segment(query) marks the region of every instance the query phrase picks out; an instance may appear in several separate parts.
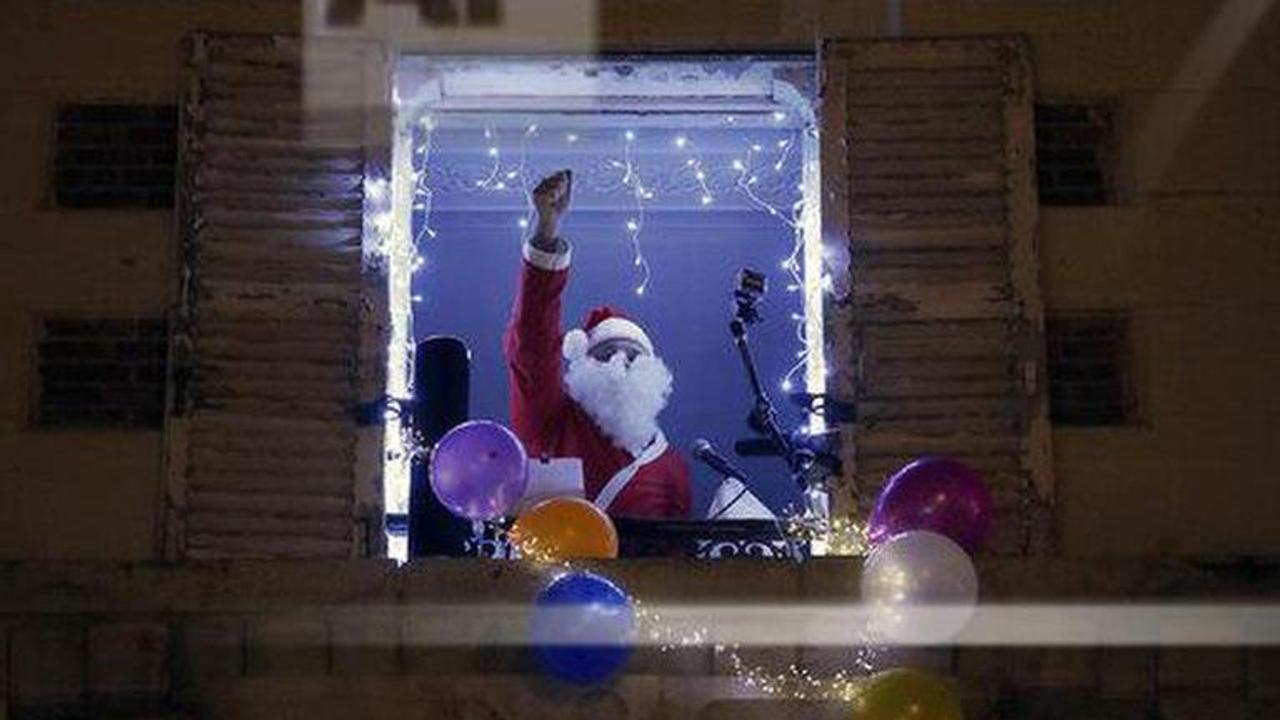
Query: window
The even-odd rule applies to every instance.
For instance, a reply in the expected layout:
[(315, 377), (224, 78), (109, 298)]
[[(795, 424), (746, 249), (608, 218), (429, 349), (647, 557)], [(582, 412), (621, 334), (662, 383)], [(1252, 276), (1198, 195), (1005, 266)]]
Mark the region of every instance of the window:
[[(832, 41), (821, 50), (829, 94), (815, 113), (816, 70), (813, 57), (681, 56), (582, 58), (400, 55), (391, 78), (398, 101), (391, 146), (367, 113), (322, 138), (305, 132), (281, 144), (278, 123), (223, 123), (237, 106), (261, 101), (259, 66), (280, 68), (267, 77), (293, 82), (300, 50), (297, 38), (196, 33), (192, 40), (185, 109), (209, 121), (185, 126), (182, 166), (209, 176), (209, 183), (181, 183), (182, 317), (182, 392), (175, 395), (174, 454), (166, 546), (169, 557), (343, 557), (380, 554), (390, 541), (382, 531), (408, 510), (409, 468), (418, 448), (401, 434), (397, 401), (412, 397), (412, 342), (441, 334), (471, 339), (474, 395), (469, 416), (502, 418), (508, 404), (501, 340), (529, 226), (528, 185), (560, 167), (574, 169), (575, 200), (563, 232), (574, 244), (573, 273), (562, 315), (565, 326), (579, 326), (588, 306), (614, 301), (653, 331), (656, 344), (680, 374), (663, 431), (677, 448), (702, 435), (726, 450), (751, 433), (744, 420), (751, 404), (727, 327), (735, 275), (745, 266), (772, 275), (764, 321), (751, 332), (760, 374), (784, 412), (805, 415), (780, 397), (792, 388), (835, 392), (857, 404), (856, 478), (835, 488), (833, 508), (842, 514), (905, 458), (954, 451), (997, 472), (1006, 515), (1020, 513), (1033, 488), (1051, 488), (1049, 466), (1032, 456), (1045, 423), (1022, 423), (1028, 412), (1044, 412), (1044, 374), (1022, 371), (1042, 354), (1025, 329), (1041, 326), (1033, 237), (1031, 68), (1019, 39)], [(342, 98), (386, 97), (379, 58), (352, 51)], [(758, 458), (770, 468), (751, 490), (784, 514), (797, 485), (775, 458)], [(1025, 522), (1006, 516), (1008, 534), (991, 545), (1003, 553), (1031, 547)], [(283, 102), (264, 111), (294, 129), (301, 105)], [(701, 483), (692, 515), (707, 507), (714, 483)], [(261, 196), (249, 205), (239, 200), (246, 182)], [(386, 407), (382, 424), (367, 408)]]
[(1115, 193), (1110, 168), (1114, 130), (1114, 109), (1110, 103), (1089, 104), (1037, 104), (1035, 108), (1035, 129), (1040, 203), (1048, 205), (1105, 205), (1114, 200)]
[(41, 323), (37, 352), (39, 380), (35, 419), (37, 425), (51, 427), (159, 428), (163, 419), (165, 366), (167, 353), (166, 326), (161, 319), (48, 319)]
[[(471, 417), (509, 420), (508, 376), (501, 343), (522, 258), (521, 245), (535, 221), (527, 196), (539, 179), (562, 168), (572, 169), (574, 200), (562, 231), (573, 244), (572, 272), (560, 318), (563, 328), (578, 328), (590, 307), (607, 303), (629, 314), (653, 333), (658, 356), (673, 369), (676, 390), (660, 421), (671, 446), (684, 449), (703, 435), (724, 449), (753, 433), (743, 419), (753, 406), (728, 326), (738, 271), (750, 267), (765, 277), (764, 320), (752, 328), (752, 346), (760, 373), (774, 394), (784, 426), (821, 423), (782, 397), (794, 391), (822, 392), (825, 383), (818, 212), (818, 137), (811, 104), (800, 89), (782, 77), (811, 77), (817, 72), (811, 57), (663, 58), (635, 56), (608, 62), (530, 58), (501, 61), (423, 57), (404, 60), (399, 70), (404, 87), (432, 87), (403, 105), (406, 155), (416, 172), (430, 165), (414, 197), (400, 196), (406, 251), (391, 258), (413, 258), (398, 292), (393, 282), (392, 305), (404, 309), (387, 352), (394, 357), (409, 341), (444, 335), (460, 338), (472, 354)], [(753, 493), (775, 513), (801, 500), (780, 458), (737, 458), (754, 482)], [(384, 473), (388, 513), (406, 509), (409, 486), (400, 453), (391, 453)], [(691, 518), (705, 518), (720, 480), (696, 463)], [(388, 447), (400, 439), (394, 416), (388, 420)]]
[(175, 106), (68, 104), (58, 107), (54, 183), (55, 203), (62, 208), (170, 208), (173, 204), (175, 175), (177, 112)]
[(1133, 390), (1128, 317), (1122, 313), (1105, 313), (1070, 315), (1050, 315), (1047, 320), (1047, 348), (1050, 385), (1051, 419), (1054, 424), (1068, 426), (1119, 426), (1133, 423), (1136, 415)]

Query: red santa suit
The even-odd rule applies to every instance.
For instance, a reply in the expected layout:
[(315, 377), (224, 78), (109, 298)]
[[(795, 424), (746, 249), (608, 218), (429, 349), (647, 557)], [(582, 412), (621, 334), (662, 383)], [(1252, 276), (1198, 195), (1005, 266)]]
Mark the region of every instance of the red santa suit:
[(650, 445), (636, 456), (617, 446), (567, 393), (563, 383), (562, 356), (561, 299), (568, 280), (569, 254), (542, 252), (526, 243), (518, 289), (504, 343), (510, 378), (510, 406), (513, 429), (532, 457), (577, 457), (582, 459), (586, 497), (611, 515), (652, 518), (686, 518), (690, 509), (690, 473), (688, 465), (659, 432)]

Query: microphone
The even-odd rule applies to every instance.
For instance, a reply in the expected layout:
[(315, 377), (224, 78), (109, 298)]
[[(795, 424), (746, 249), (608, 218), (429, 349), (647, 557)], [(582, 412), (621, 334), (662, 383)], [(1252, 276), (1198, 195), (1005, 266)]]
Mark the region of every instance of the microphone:
[(703, 438), (698, 438), (691, 447), (691, 453), (697, 460), (710, 467), (718, 473), (724, 476), (744, 480), (748, 477), (743, 471), (737, 468), (715, 450), (714, 446), (707, 440)]

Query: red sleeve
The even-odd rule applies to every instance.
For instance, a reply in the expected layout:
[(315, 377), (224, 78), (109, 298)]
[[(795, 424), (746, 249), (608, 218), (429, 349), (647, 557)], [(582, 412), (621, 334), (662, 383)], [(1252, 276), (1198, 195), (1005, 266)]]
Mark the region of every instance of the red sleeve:
[(509, 368), (510, 406), (513, 429), (531, 455), (540, 455), (549, 452), (555, 423), (559, 421), (566, 401), (561, 379), (561, 297), (568, 280), (568, 269), (548, 270), (537, 267), (525, 260), (522, 265), (518, 287), (509, 325), (504, 336), (504, 351)]

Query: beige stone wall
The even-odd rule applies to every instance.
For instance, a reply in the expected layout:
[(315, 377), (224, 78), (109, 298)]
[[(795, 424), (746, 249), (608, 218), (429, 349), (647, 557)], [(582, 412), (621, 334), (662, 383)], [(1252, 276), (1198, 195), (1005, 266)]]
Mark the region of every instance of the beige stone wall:
[(162, 444), (160, 432), (43, 430), (30, 427), (30, 388), (35, 370), (32, 344), (36, 313), (162, 317), (171, 302), (173, 219), (171, 211), (60, 211), (52, 207), (51, 177), (55, 107), (59, 101), (177, 103), (180, 38), (199, 27), (254, 31), (296, 28), (297, 3), (283, 1), (67, 3), (24, 0), (6, 4), (0, 35), (9, 60), (0, 72), (0, 146), (8, 171), (0, 175), (0, 222), (6, 229), (0, 279), (0, 437), (0, 557), (54, 557), (138, 559), (156, 557)]
[[(1043, 277), (1050, 309), (1129, 308), (1134, 314), (1141, 374), (1141, 426), (1109, 430), (1060, 430), (1055, 433), (1061, 549), (1068, 554), (1273, 554), (1280, 548), (1279, 497), (1267, 453), (1279, 440), (1280, 388), (1271, 369), (1280, 359), (1275, 300), (1280, 226), (1280, 72), (1280, 10), (1250, 21), (1247, 2), (1128, 0), (1085, 2), (903, 0), (901, 18), (888, 16), (889, 2), (752, 0), (692, 3), (681, 0), (612, 0), (601, 3), (601, 38), (608, 50), (808, 49), (818, 36), (878, 36), (899, 27), (908, 35), (1025, 33), (1033, 42), (1041, 95), (1048, 99), (1117, 98), (1122, 112), (1127, 205), (1102, 208), (1046, 208), (1041, 215)], [(49, 204), (52, 111), (59, 100), (172, 102), (177, 96), (178, 39), (192, 28), (295, 32), (298, 5), (291, 0), (79, 3), (9, 2), (0, 29), (8, 59), (0, 76), (0, 136), (8, 171), (0, 177), (0, 209), (9, 246), (0, 272), (0, 437), (0, 557), (150, 558), (154, 556), (161, 444), (158, 432), (44, 432), (28, 427), (31, 341), (35, 312), (160, 315), (170, 301), (172, 220), (168, 212), (54, 211)]]
[(1245, 3), (908, 3), (907, 30), (926, 34), (1022, 31), (1035, 41), (1041, 97), (1052, 99), (1116, 97), (1121, 115), (1121, 161), (1129, 193), (1125, 205), (1103, 208), (1041, 208), (1043, 280), (1049, 309), (1129, 308), (1134, 318), (1141, 425), (1117, 430), (1060, 429), (1055, 433), (1061, 548), (1070, 554), (1274, 554), (1280, 545), (1280, 533), (1272, 521), (1280, 507), (1265, 454), (1277, 441), (1280, 388), (1271, 369), (1280, 361), (1280, 345), (1271, 331), (1280, 312), (1273, 286), (1280, 277), (1280, 108), (1275, 91), (1280, 87), (1280, 13), (1273, 9), (1251, 25)]

